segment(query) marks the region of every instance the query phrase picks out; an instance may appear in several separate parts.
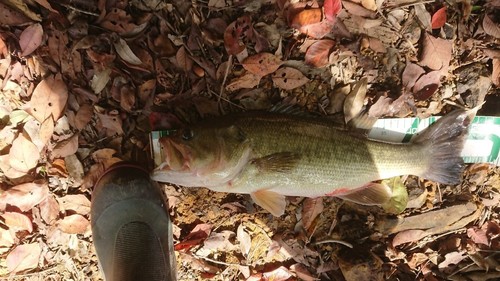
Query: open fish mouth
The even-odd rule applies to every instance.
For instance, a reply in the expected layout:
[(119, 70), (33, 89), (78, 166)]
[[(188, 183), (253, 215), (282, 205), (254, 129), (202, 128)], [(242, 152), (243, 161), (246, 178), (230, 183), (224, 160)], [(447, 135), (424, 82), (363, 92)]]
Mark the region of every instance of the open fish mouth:
[(189, 171), (191, 168), (190, 161), (191, 163), (191, 155), (188, 150), (184, 145), (177, 143), (170, 139), (166, 138), (161, 140), (162, 146), (162, 150), (164, 157), (164, 163), (162, 163), (161, 168), (162, 170), (181, 171)]

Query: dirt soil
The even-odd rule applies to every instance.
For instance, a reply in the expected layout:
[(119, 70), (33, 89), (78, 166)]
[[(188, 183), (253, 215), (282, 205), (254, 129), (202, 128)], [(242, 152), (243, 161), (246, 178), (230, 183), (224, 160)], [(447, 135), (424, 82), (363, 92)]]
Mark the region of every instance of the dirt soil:
[[(330, 0), (321, 1), (253, 0), (164, 1), (160, 0), (1, 0), (0, 11), (0, 280), (102, 280), (93, 246), (89, 220), (90, 200), (95, 179), (110, 165), (126, 159), (153, 168), (148, 135), (152, 130), (172, 129), (208, 116), (253, 110), (269, 110), (274, 106), (299, 108), (341, 124), (362, 113), (373, 118), (443, 115), (456, 108), (473, 108), (484, 103), (478, 115), (500, 116), (500, 1)], [(358, 205), (332, 197), (314, 198), (289, 197), (285, 214), (277, 219), (255, 204), (247, 195), (212, 192), (204, 188), (186, 188), (163, 184), (173, 220), (178, 280), (500, 280), (500, 167), (486, 163), (467, 164), (461, 184), (451, 187), (413, 176), (400, 177), (410, 195), (406, 209), (396, 216), (381, 208)]]

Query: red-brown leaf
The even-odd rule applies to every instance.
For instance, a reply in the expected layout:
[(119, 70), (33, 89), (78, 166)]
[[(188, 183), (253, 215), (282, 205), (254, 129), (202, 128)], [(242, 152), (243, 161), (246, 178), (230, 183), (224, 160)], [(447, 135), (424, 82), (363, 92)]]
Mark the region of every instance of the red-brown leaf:
[(485, 14), (482, 25), (485, 32), (485, 33), (498, 39), (499, 37), (500, 39), (500, 27), (498, 23), (495, 23), (489, 15)]
[(182, 69), (186, 72), (190, 71), (192, 69), (193, 65), (193, 61), (189, 56), (184, 46), (181, 46), (178, 50), (176, 54), (176, 57), (177, 63), (181, 69)]
[(72, 195), (67, 195), (57, 199), (64, 211), (65, 210), (70, 210), (76, 212), (77, 214), (86, 215), (90, 212), (90, 201), (85, 195), (81, 194), (70, 194)]
[(259, 83), (261, 79), (261, 76), (254, 74), (250, 72), (246, 72), (243, 76), (233, 79), (225, 88), (229, 91), (235, 91), (241, 89), (250, 89), (255, 87), (260, 84)]
[(301, 11), (294, 15), (292, 21), (291, 19), (290, 27), (294, 28), (299, 29), (304, 26), (320, 22), (322, 17), (322, 12), (320, 8), (314, 8), (310, 9), (305, 9)]
[(59, 215), (60, 210), (58, 201), (55, 199), (53, 195), (49, 195), (45, 200), (41, 202), (39, 206), (42, 219), (48, 224), (52, 223)]
[(81, 234), (85, 233), (90, 225), (89, 221), (84, 217), (81, 215), (77, 214), (73, 214), (65, 217), (61, 220), (58, 221), (57, 225), (60, 230), (66, 233), (71, 234)]
[(263, 52), (265, 53), (260, 53), (249, 57), (244, 60), (242, 64), (245, 69), (250, 72), (256, 75), (260, 76), (264, 76), (271, 73), (275, 72), (279, 67), (283, 63), (280, 58), (272, 54)]
[(416, 64), (409, 62), (408, 62), (403, 72), (402, 77), (402, 82), (405, 87), (409, 90), (411, 90), (420, 76), (424, 74), (425, 70), (421, 67)]
[(446, 14), (446, 7), (443, 7), (441, 8), (433, 14), (431, 21), (431, 25), (432, 29), (437, 29), (443, 27), (445, 24), (447, 19)]
[(307, 50), (305, 56), (305, 62), (315, 67), (321, 67), (327, 65), (329, 62), (329, 56), (331, 51), (335, 44), (335, 41), (326, 39), (313, 43)]
[(452, 42), (448, 40), (443, 39), (434, 37), (426, 33), (424, 36), (423, 46), (423, 50), (420, 59), (420, 63), (434, 70), (440, 70), (446, 72), (449, 66), (450, 61), (452, 56)]
[(323, 7), (325, 15), (325, 19), (332, 22), (335, 21), (336, 17), (340, 12), (342, 8), (342, 4), (341, 0), (326, 0), (324, 1), (324, 5)]
[(413, 87), (413, 91), (415, 99), (421, 101), (426, 100), (433, 95), (440, 85), (440, 81), (441, 73), (440, 71), (432, 71), (420, 77)]
[(22, 271), (36, 268), (38, 264), (40, 256), (42, 250), (39, 243), (33, 243), (31, 244), (26, 244), (20, 245), (13, 249), (8, 255), (6, 259), (7, 269), (11, 272), (18, 272)]
[(29, 26), (21, 33), (19, 43), (20, 46), (22, 51), (21, 56), (25, 56), (29, 55), (39, 47), (42, 42), (43, 34), (43, 29), (41, 25), (42, 24), (36, 23), (34, 24)]
[(248, 16), (242, 16), (235, 21), (228, 25), (224, 33), (224, 45), (228, 54), (231, 55), (237, 55), (247, 48), (242, 40), (246, 37), (250, 38), (253, 34), (253, 28), (251, 25), (251, 18)]

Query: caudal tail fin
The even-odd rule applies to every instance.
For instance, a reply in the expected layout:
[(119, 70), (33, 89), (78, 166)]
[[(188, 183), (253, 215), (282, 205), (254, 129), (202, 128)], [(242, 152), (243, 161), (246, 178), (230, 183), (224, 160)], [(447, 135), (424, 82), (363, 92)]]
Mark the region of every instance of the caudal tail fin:
[(458, 109), (444, 116), (412, 139), (412, 143), (421, 144), (425, 147), (422, 153), (427, 153), (430, 158), (428, 169), (419, 176), (444, 184), (459, 184), (464, 164), (461, 154), (468, 131), (468, 127), (479, 108), (468, 110)]

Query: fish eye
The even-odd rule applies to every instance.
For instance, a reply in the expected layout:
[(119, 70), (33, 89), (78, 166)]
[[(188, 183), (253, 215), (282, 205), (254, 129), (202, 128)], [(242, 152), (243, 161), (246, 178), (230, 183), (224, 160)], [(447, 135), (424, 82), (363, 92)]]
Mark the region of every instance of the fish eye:
[(194, 134), (193, 130), (189, 129), (184, 129), (182, 133), (182, 139), (186, 141), (191, 140), (193, 138)]

